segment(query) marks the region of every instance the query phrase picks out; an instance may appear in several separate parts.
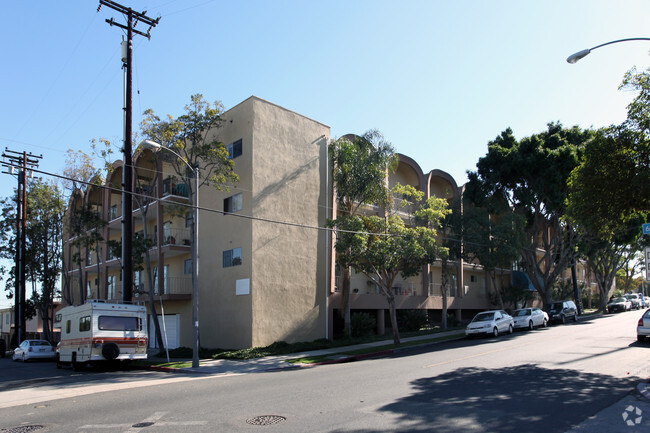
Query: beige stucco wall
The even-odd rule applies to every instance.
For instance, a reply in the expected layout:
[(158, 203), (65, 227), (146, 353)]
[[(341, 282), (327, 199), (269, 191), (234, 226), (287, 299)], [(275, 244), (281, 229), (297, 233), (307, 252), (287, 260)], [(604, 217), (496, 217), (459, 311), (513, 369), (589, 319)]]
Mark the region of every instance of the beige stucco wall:
[[(326, 232), (212, 212), (200, 211), (200, 319), (201, 345), (205, 347), (237, 348), (267, 345), (277, 341), (300, 341), (326, 337), (325, 283), (327, 260)], [(201, 206), (223, 210), (223, 200), (239, 192), (243, 193), (243, 209), (236, 214), (261, 219), (323, 227), (325, 223), (326, 141), (329, 136), (329, 127), (255, 97), (251, 97), (224, 113), (225, 122), (217, 136), (225, 145), (242, 138), (243, 154), (234, 159), (235, 169), (241, 180), (226, 191), (203, 188), (200, 196)], [(222, 267), (223, 250), (242, 248), (242, 265)], [(249, 280), (250, 294), (236, 294), (237, 280)]]

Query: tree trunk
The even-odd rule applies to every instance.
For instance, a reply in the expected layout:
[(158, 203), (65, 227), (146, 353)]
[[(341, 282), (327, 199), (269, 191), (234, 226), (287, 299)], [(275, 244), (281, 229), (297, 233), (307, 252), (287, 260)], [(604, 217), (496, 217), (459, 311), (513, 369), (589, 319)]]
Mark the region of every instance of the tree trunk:
[(395, 301), (394, 296), (390, 296), (386, 298), (389, 304), (389, 308), (391, 324), (392, 332), (393, 334), (394, 344), (398, 346), (400, 345), (400, 339), (397, 321), (396, 314)]
[(352, 335), (351, 324), (351, 315), (350, 300), (351, 292), (350, 287), (351, 281), (351, 272), (350, 267), (346, 267), (343, 273), (343, 277), (341, 287), (341, 295), (340, 314), (344, 321), (344, 333), (346, 337), (350, 337)]

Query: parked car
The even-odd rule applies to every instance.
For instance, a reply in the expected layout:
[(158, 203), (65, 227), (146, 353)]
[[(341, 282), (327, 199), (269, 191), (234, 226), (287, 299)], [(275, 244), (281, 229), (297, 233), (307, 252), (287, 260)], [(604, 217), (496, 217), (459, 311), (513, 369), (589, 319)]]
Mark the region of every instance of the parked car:
[(566, 301), (552, 301), (548, 309), (549, 322), (553, 322), (557, 321), (565, 324), (567, 319), (571, 319), (576, 323), (578, 319), (578, 314), (576, 304), (572, 301), (568, 300)]
[(639, 297), (637, 294), (625, 294), (624, 297), (628, 299), (631, 303), (631, 308), (633, 309), (637, 309), (641, 308)]
[(631, 307), (631, 302), (627, 298), (623, 297), (618, 297), (616, 298), (612, 298), (606, 307), (609, 313), (630, 311)]
[(644, 300), (645, 302), (646, 308), (650, 308), (650, 297), (646, 296), (644, 296)]
[(646, 340), (650, 335), (650, 310), (646, 310), (639, 320), (637, 326), (637, 341), (642, 342)]
[(548, 314), (539, 308), (522, 308), (514, 311), (512, 315), (513, 317), (515, 329), (522, 328), (527, 328), (531, 330), (535, 327), (540, 326), (546, 327), (548, 323)]
[(20, 360), (24, 362), (33, 359), (54, 359), (55, 355), (54, 349), (48, 341), (44, 340), (24, 340), (14, 351), (12, 358), (15, 361)]
[(512, 333), (514, 329), (514, 321), (512, 317), (503, 310), (493, 310), (489, 311), (485, 311), (477, 314), (468, 325), (465, 332), (466, 336), (470, 337), (478, 335), (492, 335), (495, 337), (504, 332)]
[(638, 293), (637, 295), (639, 300), (640, 306), (640, 308), (647, 308), (650, 306), (645, 299), (644, 295), (642, 293)]

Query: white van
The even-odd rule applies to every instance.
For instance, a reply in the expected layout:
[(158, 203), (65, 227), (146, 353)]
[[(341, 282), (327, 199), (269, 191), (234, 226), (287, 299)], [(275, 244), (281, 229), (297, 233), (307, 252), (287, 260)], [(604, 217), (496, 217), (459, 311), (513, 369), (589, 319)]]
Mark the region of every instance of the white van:
[(61, 367), (62, 363), (71, 364), (74, 369), (90, 362), (99, 361), (146, 359), (147, 353), (148, 337), (146, 323), (146, 308), (142, 305), (96, 300), (92, 300), (82, 305), (64, 307), (55, 315), (55, 326), (61, 329), (61, 341), (58, 347), (57, 360), (57, 367)]

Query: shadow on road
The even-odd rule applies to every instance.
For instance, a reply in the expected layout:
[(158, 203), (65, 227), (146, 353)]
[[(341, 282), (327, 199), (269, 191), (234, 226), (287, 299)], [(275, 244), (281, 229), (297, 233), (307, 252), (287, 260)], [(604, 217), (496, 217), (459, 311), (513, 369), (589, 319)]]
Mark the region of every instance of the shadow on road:
[(563, 432), (604, 408), (619, 400), (633, 389), (634, 380), (581, 372), (567, 369), (545, 369), (531, 364), (517, 367), (498, 369), (468, 368), (433, 377), (418, 379), (412, 382), (413, 390), (412, 394), (382, 407), (377, 410), (394, 419), (403, 427), (392, 431), (427, 432), (437, 431), (460, 432), (538, 432), (542, 433)]

